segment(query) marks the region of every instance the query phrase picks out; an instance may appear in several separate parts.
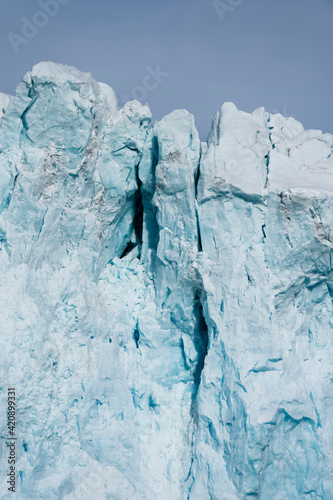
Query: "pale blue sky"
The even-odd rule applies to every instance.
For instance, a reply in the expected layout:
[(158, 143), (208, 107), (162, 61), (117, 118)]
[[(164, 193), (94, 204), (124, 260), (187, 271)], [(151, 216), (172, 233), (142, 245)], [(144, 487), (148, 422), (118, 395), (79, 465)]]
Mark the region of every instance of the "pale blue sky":
[(206, 139), (214, 113), (224, 101), (233, 101), (240, 109), (251, 111), (262, 105), (270, 111), (294, 116), (308, 128), (318, 128), (326, 132), (333, 132), (333, 67), (332, 63), (333, 33), (333, 0), (220, 0), (220, 4), (239, 5), (230, 9), (221, 20), (211, 0), (170, 0), (166, 2), (149, 0), (125, 0), (121, 2), (106, 0), (70, 0), (59, 8), (59, 12), (26, 43), (21, 43), (16, 54), (8, 38), (8, 33), (22, 34), (23, 17), (32, 20), (35, 13), (41, 10), (39, 3), (47, 0), (12, 0), (1, 5), (0, 91), (13, 93), (22, 76), (37, 62), (49, 60), (75, 66), (82, 70), (91, 72), (96, 79), (107, 83), (115, 89), (120, 100), (122, 95), (130, 95), (135, 87), (141, 86), (147, 74), (147, 67), (154, 69), (159, 65), (162, 73), (168, 73), (154, 89), (146, 91), (147, 97), (143, 99), (149, 103), (155, 118), (159, 118), (176, 108), (185, 108), (194, 114), (202, 140)]

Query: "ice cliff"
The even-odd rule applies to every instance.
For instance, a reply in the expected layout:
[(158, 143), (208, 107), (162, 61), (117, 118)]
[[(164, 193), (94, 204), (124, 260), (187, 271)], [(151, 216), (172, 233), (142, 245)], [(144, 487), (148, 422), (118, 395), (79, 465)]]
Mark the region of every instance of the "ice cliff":
[[(249, 115), (227, 102), (215, 116), (207, 143), (201, 143), (192, 116), (185, 110), (174, 111), (154, 125), (149, 108), (133, 101), (119, 110), (113, 90), (74, 68), (42, 62), (24, 77), (13, 97), (0, 96), (0, 261), (1, 486), (1, 498), (37, 499), (190, 500), (272, 499), (276, 500), (333, 499), (333, 328), (333, 135), (306, 130), (294, 119), (271, 114), (261, 108)], [(6, 409), (8, 386), (17, 388), (17, 493), (7, 492)]]

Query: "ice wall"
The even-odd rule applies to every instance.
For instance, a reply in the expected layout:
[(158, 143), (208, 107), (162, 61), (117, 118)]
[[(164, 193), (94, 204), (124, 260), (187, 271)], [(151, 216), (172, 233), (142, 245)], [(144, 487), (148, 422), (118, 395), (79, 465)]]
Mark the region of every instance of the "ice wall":
[[(212, 499), (329, 499), (333, 497), (332, 482), (332, 309), (333, 279), (331, 263), (333, 240), (333, 136), (316, 131), (305, 131), (299, 122), (259, 109), (250, 114), (239, 111), (232, 103), (224, 104), (214, 119), (207, 143), (200, 143), (193, 117), (185, 110), (175, 111), (154, 125), (148, 107), (133, 101), (119, 110), (113, 90), (74, 68), (43, 62), (26, 75), (12, 98), (0, 95), (0, 311), (1, 433), (6, 437), (6, 387), (17, 387), (17, 498), (28, 499)], [(1, 474), (2, 498), (13, 498)], [(6, 471), (6, 444), (2, 438), (2, 471)]]

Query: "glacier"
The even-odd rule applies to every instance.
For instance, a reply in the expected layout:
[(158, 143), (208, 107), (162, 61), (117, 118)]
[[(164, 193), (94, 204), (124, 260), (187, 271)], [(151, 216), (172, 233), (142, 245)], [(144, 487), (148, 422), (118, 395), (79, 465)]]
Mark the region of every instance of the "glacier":
[[(178, 109), (155, 124), (148, 106), (132, 100), (119, 109), (113, 89), (74, 68), (53, 63), (39, 63), (24, 77), (13, 96), (0, 95), (0, 258), (1, 487), (1, 498), (83, 500), (97, 499), (224, 500), (257, 498), (262, 500), (333, 499), (333, 334), (333, 136), (314, 130), (306, 131), (297, 120), (258, 109), (251, 114), (239, 111), (234, 104), (225, 102), (214, 118), (208, 140), (201, 143), (192, 114)], [(7, 489), (7, 387), (17, 388), (17, 471), (15, 495)]]

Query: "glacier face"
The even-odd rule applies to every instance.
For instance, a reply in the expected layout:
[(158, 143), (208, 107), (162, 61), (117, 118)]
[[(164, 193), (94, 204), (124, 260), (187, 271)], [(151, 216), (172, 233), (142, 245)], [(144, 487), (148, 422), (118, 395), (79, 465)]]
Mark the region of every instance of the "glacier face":
[[(149, 108), (133, 101), (119, 110), (113, 89), (74, 68), (42, 62), (24, 77), (13, 98), (0, 94), (0, 323), (1, 419), (2, 437), (6, 436), (7, 387), (17, 387), (17, 499), (161, 499), (218, 500), (255, 498), (284, 500), (333, 498), (332, 351), (333, 274), (331, 264), (333, 241), (333, 136), (316, 131), (305, 131), (299, 122), (258, 109), (251, 115), (226, 102), (215, 116), (207, 143), (201, 143), (192, 116), (185, 110), (174, 111), (154, 125)], [(11, 498), (4, 472), (1, 477), (2, 498)], [(1, 440), (3, 472), (7, 470), (5, 438)]]

